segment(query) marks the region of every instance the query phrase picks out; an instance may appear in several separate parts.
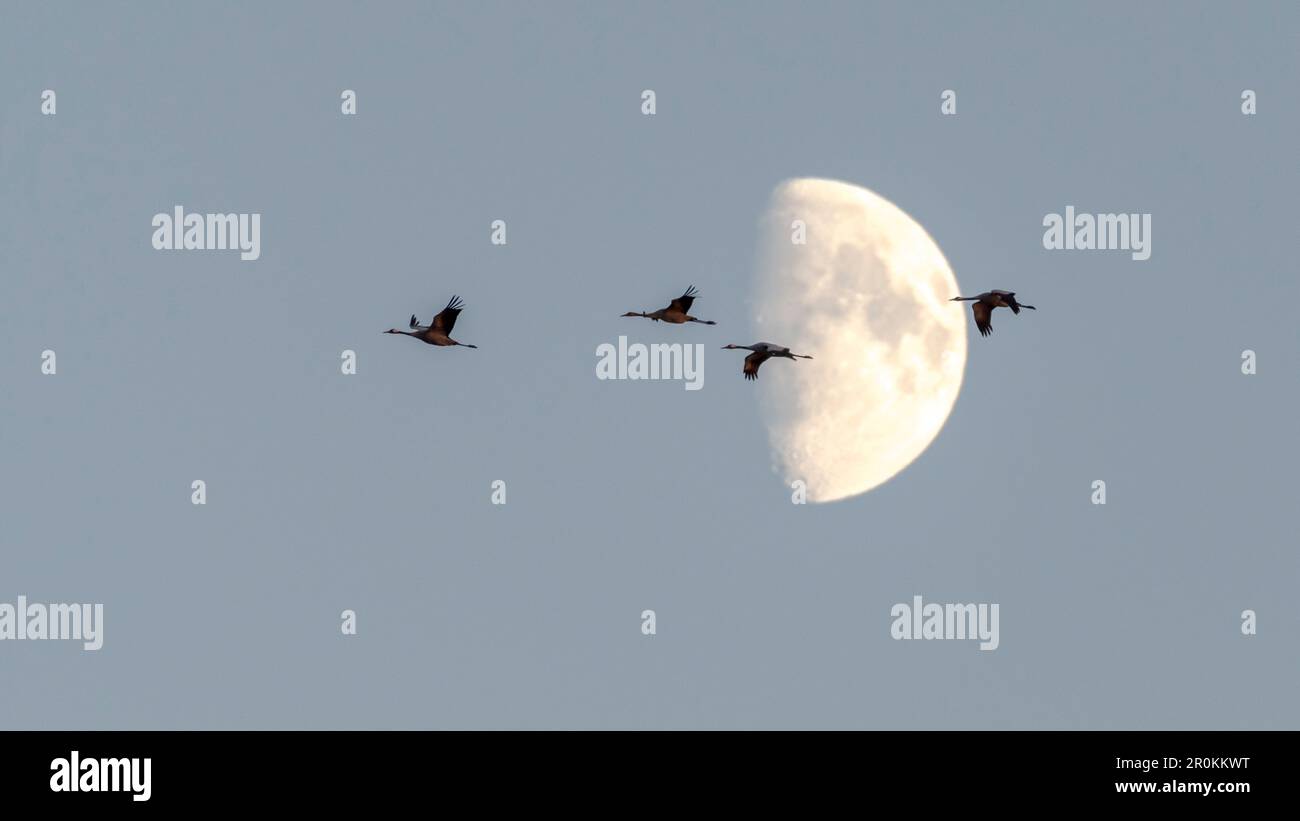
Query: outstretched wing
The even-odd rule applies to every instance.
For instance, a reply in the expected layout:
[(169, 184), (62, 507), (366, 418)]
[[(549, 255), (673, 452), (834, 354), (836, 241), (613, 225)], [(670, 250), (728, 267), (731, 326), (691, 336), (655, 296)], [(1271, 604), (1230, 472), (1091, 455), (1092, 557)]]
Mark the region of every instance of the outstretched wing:
[(993, 308), (979, 301), (973, 303), (972, 308), (977, 328), (982, 336), (987, 336), (991, 334), (991, 315)]
[(463, 309), (463, 303), (458, 296), (453, 296), (445, 308), (435, 316), (431, 324), (432, 328), (445, 334), (451, 334), (458, 316)]
[(764, 352), (754, 352), (747, 356), (744, 361), (743, 370), (744, 378), (748, 380), (757, 380), (758, 370), (762, 363), (768, 359), (770, 355)]
[(416, 315), (412, 315), (410, 319), (409, 327), (415, 329), (418, 325), (418, 321)]
[(697, 294), (693, 284), (685, 291), (683, 295), (672, 300), (668, 310), (676, 310), (682, 313), (689, 313)]

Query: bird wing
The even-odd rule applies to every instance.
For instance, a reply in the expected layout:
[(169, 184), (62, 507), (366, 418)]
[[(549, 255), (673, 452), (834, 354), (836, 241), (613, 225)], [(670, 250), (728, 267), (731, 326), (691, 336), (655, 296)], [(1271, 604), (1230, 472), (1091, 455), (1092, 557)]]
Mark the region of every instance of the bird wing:
[(432, 328), (445, 334), (451, 334), (458, 316), (463, 309), (463, 303), (458, 296), (453, 296), (445, 308), (434, 317), (431, 324)]
[(418, 327), (418, 321), (416, 315), (412, 315), (410, 320), (409, 327), (414, 329), (414, 328)]
[(987, 336), (991, 334), (991, 314), (993, 309), (981, 302), (974, 302), (972, 306), (974, 316), (977, 328), (982, 336)]
[(682, 313), (689, 313), (697, 294), (695, 287), (690, 285), (683, 295), (672, 300), (669, 307), (669, 311), (675, 309)]
[(770, 354), (763, 352), (754, 352), (747, 356), (744, 361), (743, 371), (744, 377), (749, 380), (756, 380), (759, 368), (764, 361), (769, 358)]

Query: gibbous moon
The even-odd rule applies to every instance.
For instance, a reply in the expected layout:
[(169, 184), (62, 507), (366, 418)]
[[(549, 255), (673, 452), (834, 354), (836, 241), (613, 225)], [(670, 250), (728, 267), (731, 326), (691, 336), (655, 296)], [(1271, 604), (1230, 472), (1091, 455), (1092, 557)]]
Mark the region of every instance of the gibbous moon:
[(809, 360), (770, 359), (759, 377), (760, 400), (777, 467), (788, 483), (803, 480), (809, 501), (826, 503), (869, 491), (902, 471), (928, 447), (944, 424), (960, 391), (966, 357), (966, 321), (963, 303), (947, 301), (961, 292), (942, 252), (921, 225), (889, 201), (864, 188), (833, 180), (795, 179), (781, 184), (774, 192), (760, 230), (755, 325), (758, 338), (816, 358)]

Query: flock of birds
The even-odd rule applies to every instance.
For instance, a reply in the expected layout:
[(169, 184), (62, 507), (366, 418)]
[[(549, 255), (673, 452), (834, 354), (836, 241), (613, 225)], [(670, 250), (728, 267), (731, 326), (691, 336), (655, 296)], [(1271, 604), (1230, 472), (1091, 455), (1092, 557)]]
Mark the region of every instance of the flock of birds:
[[(410, 317), (409, 330), (389, 329), (384, 333), (407, 335), (434, 346), (457, 346), (474, 348), (478, 346), (455, 341), (450, 335), (465, 305), (459, 296), (453, 296), (444, 309), (434, 316), (428, 325), (421, 325), (415, 314)], [(991, 290), (972, 297), (954, 297), (949, 301), (971, 301), (976, 327), (982, 336), (988, 336), (992, 333), (991, 319), (993, 310), (999, 307), (1008, 307), (1018, 316), (1021, 308), (1036, 310), (1034, 306), (1017, 302), (1015, 292), (1000, 290)], [(651, 312), (626, 312), (622, 317), (638, 317), (675, 324), (696, 323), (715, 325), (714, 321), (700, 319), (689, 314), (698, 293), (691, 285), (682, 295), (672, 300), (666, 308)], [(756, 380), (760, 366), (770, 358), (813, 359), (811, 355), (793, 354), (789, 348), (765, 342), (749, 345), (727, 344), (722, 350), (740, 349), (752, 351), (745, 357), (742, 370), (745, 380)]]
[[(710, 320), (701, 320), (688, 314), (698, 294), (692, 284), (680, 297), (672, 300), (668, 307), (652, 312), (627, 312), (621, 316), (628, 317), (644, 317), (652, 320), (680, 324), (691, 322), (712, 325), (717, 323)], [(788, 348), (769, 343), (761, 342), (746, 346), (729, 344), (722, 349), (743, 349), (753, 351), (744, 359), (743, 370), (744, 379), (755, 380), (760, 366), (770, 358), (813, 359), (811, 355), (792, 354)]]

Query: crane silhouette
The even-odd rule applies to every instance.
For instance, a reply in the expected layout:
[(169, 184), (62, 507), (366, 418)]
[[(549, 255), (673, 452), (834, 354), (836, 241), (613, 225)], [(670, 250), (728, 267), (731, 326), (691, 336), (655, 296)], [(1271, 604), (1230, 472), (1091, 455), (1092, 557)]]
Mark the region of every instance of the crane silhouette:
[(409, 335), (430, 345), (441, 346), (459, 346), (477, 349), (476, 345), (458, 342), (450, 337), (458, 316), (463, 309), (464, 304), (458, 296), (453, 296), (442, 311), (435, 315), (428, 326), (420, 325), (415, 315), (411, 316), (409, 326), (411, 330), (389, 329), (383, 333)]
[(692, 305), (698, 294), (692, 284), (680, 297), (672, 300), (668, 307), (652, 312), (627, 312), (621, 316), (628, 317), (642, 317), (675, 324), (683, 324), (689, 322), (697, 322), (708, 325), (715, 325), (715, 321), (702, 320), (689, 315)]
[(1017, 316), (1021, 308), (1036, 310), (1035, 306), (1019, 303), (1015, 297), (1015, 293), (1003, 290), (992, 290), (973, 297), (959, 297), (953, 298), (949, 301), (973, 301), (972, 308), (977, 328), (982, 336), (988, 336), (992, 334), (991, 316), (994, 309), (1000, 307), (1010, 308)]
[(759, 367), (770, 358), (789, 358), (793, 360), (801, 358), (812, 359), (812, 356), (793, 354), (788, 348), (764, 342), (746, 346), (730, 344), (723, 347), (724, 350), (733, 349), (743, 349), (753, 351), (744, 359), (743, 370), (744, 379), (756, 381)]

